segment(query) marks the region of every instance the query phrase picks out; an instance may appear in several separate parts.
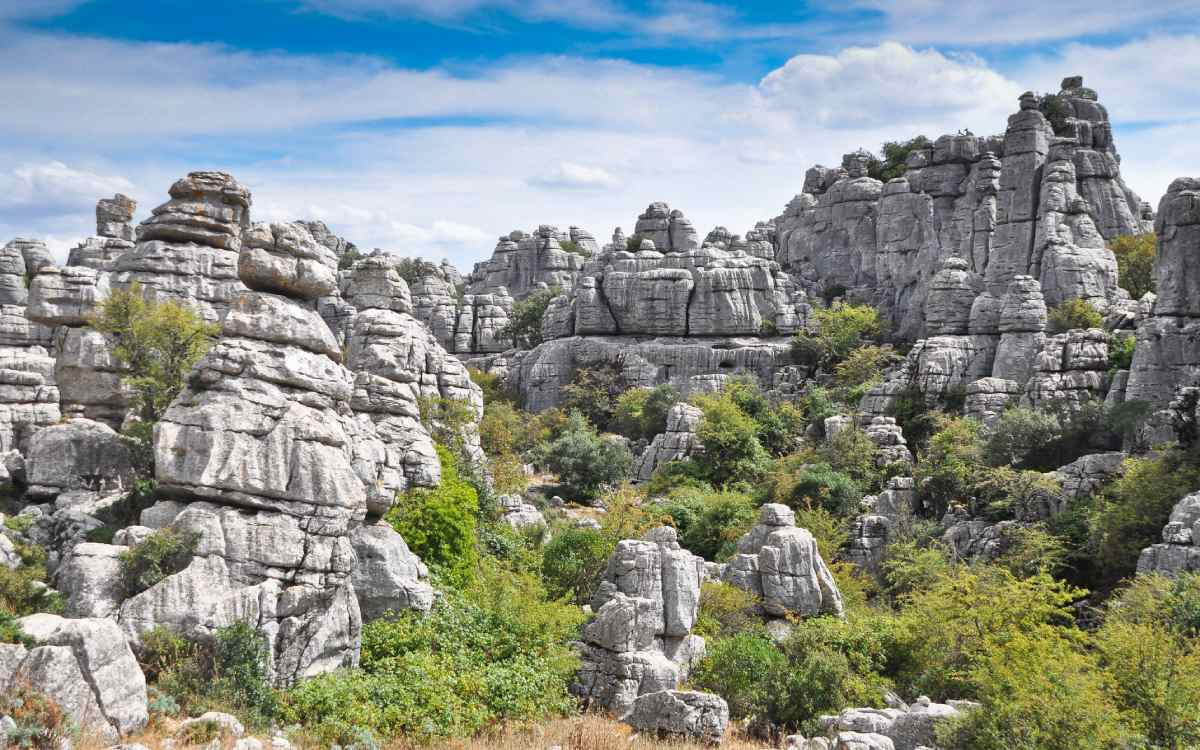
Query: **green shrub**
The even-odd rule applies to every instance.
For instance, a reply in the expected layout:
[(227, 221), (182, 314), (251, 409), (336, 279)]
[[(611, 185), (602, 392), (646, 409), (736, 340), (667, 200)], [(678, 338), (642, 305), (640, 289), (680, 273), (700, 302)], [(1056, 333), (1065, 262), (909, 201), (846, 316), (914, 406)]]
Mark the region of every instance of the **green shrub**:
[(498, 337), (511, 340), (513, 348), (531, 349), (543, 342), (542, 325), (545, 313), (552, 299), (562, 292), (557, 286), (533, 292), (524, 299), (515, 302), (507, 323), (498, 332)]
[(1117, 260), (1119, 285), (1127, 291), (1132, 299), (1137, 300), (1146, 294), (1155, 290), (1154, 264), (1156, 259), (1157, 243), (1155, 233), (1150, 232), (1137, 235), (1122, 235), (1115, 238), (1108, 244)]
[(585, 257), (589, 257), (590, 253), (582, 246), (578, 242), (571, 240), (564, 240), (559, 242), (560, 248), (567, 252)]
[(868, 172), (869, 176), (885, 182), (896, 177), (902, 176), (907, 170), (907, 162), (909, 155), (915, 151), (931, 148), (933, 144), (928, 138), (921, 134), (907, 141), (888, 141), (883, 144), (881, 150), (882, 160), (874, 159), (870, 163)]
[(71, 746), (78, 738), (80, 729), (56, 701), (23, 682), (15, 682), (6, 687), (5, 693), (0, 694), (0, 715), (9, 717), (15, 725), (6, 732), (6, 747), (19, 748), (35, 748), (39, 750), (54, 750)]
[(706, 581), (701, 586), (700, 609), (693, 632), (707, 639), (727, 637), (740, 633), (761, 629), (762, 619), (758, 612), (758, 601), (752, 594), (741, 588), (724, 582)]
[(34, 645), (34, 641), (26, 635), (21, 627), (17, 624), (18, 617), (10, 612), (0, 610), (0, 643), (19, 644), (30, 646)]
[(566, 425), (556, 439), (540, 448), (540, 463), (555, 473), (563, 484), (580, 497), (593, 498), (598, 494), (602, 486), (616, 484), (627, 476), (632, 463), (632, 456), (628, 448), (615, 440), (602, 438), (579, 412), (571, 412)]
[(125, 290), (114, 290), (100, 305), (90, 322), (94, 328), (111, 336), (114, 342), (113, 355), (129, 371), (121, 380), (131, 391), (134, 410), (144, 422), (155, 423), (185, 385), (185, 380), (194, 365), (211, 346), (219, 330), (218, 326), (207, 322), (191, 308), (175, 302), (148, 301), (139, 283), (135, 283)]
[(1049, 310), (1047, 330), (1051, 333), (1062, 333), (1074, 329), (1102, 328), (1103, 324), (1103, 316), (1089, 301), (1079, 298), (1075, 298), (1065, 301)]
[(679, 401), (679, 394), (673, 386), (664, 384), (651, 388), (631, 388), (618, 396), (610, 426), (613, 431), (633, 440), (643, 439), (649, 440), (666, 429), (667, 414), (672, 406)]
[(1064, 136), (1071, 135), (1071, 130), (1068, 119), (1071, 115), (1071, 109), (1065, 98), (1056, 94), (1046, 94), (1039, 98), (1039, 109), (1049, 122), (1057, 136)]
[(793, 341), (793, 355), (798, 361), (806, 358), (811, 361), (802, 363), (831, 367), (842, 361), (855, 349), (884, 334), (885, 328), (884, 321), (876, 309), (868, 305), (849, 304), (844, 302), (835, 302), (828, 307), (819, 307), (812, 310), (815, 321), (815, 332), (806, 331), (797, 334)]
[(941, 517), (952, 504), (968, 501), (985, 468), (979, 439), (980, 425), (976, 420), (938, 415), (935, 420), (936, 430), (932, 436), (914, 471), (918, 498), (934, 517)]
[(162, 625), (158, 625), (140, 635), (140, 645), (137, 652), (139, 663), (148, 682), (155, 683), (165, 675), (180, 669), (198, 654), (197, 645)]
[(150, 588), (169, 576), (186, 568), (192, 558), (200, 537), (198, 533), (181, 531), (168, 527), (154, 531), (139, 543), (122, 552), (119, 558), (127, 594), (132, 596)]
[(1027, 456), (1037, 460), (1062, 437), (1062, 427), (1057, 416), (1050, 412), (1022, 407), (1014, 407), (1004, 411), (996, 423), (988, 430), (982, 450), (983, 459), (992, 466), (1005, 466), (1022, 467), (1026, 465)]
[(708, 560), (723, 560), (735, 553), (737, 540), (753, 525), (757, 515), (757, 505), (752, 497), (744, 493), (706, 489), (683, 488), (672, 492), (666, 499), (651, 506), (650, 511), (670, 517), (678, 532), (681, 546)]
[(705, 657), (696, 668), (691, 678), (692, 683), (698, 688), (716, 693), (724, 698), (728, 704), (731, 718), (735, 720), (769, 714), (769, 705), (773, 695), (782, 687), (778, 684), (788, 672), (788, 659), (765, 633), (743, 632), (716, 641), (709, 646)]
[(455, 585), (461, 584), (472, 576), (477, 558), (476, 546), (477, 518), (479, 511), (479, 498), (475, 487), (460, 476), (457, 459), (445, 446), (436, 445), (441, 469), (441, 482), (438, 487), (413, 489), (401, 495), (384, 518), (402, 535), (408, 545), (426, 564), (444, 574)]
[(722, 487), (737, 481), (753, 482), (762, 472), (766, 466), (768, 456), (758, 438), (758, 424), (739, 407), (731, 390), (722, 393), (697, 396), (694, 403), (704, 412), (696, 434), (704, 447), (704, 458), (699, 464), (705, 472), (707, 481), (715, 487)]
[(577, 411), (581, 413), (600, 431), (609, 430), (618, 398), (627, 388), (620, 366), (614, 363), (603, 363), (595, 367), (578, 369), (574, 374), (571, 382), (562, 388), (562, 408), (568, 412)]
[(418, 257), (405, 257), (399, 259), (395, 266), (398, 273), (407, 283), (410, 287), (418, 283), (426, 277), (439, 275), (439, 267), (434, 263)]
[(270, 685), (267, 672), (268, 650), (266, 637), (247, 622), (238, 622), (218, 629), (215, 634), (213, 654), (213, 689), (233, 706), (257, 717), (269, 718), (275, 715), (277, 709), (276, 696)]
[(362, 670), (331, 673), (305, 680), (282, 697), (283, 721), (301, 723), (322, 743), (347, 743), (366, 730), (379, 737), (421, 742), (442, 737), (468, 737), (493, 724), (512, 721), (536, 721), (568, 713), (576, 706), (567, 689), (579, 663), (566, 642), (576, 635), (581, 618), (579, 608), (547, 601), (536, 579), (483, 565), (476, 581), (463, 592), (452, 591), (427, 614), (408, 612), (364, 625), (362, 643)]
[(666, 462), (656, 468), (649, 481), (644, 483), (642, 487), (647, 497), (663, 496), (675, 490), (687, 489), (701, 491), (714, 489), (708, 480), (709, 472), (700, 460), (687, 459)]
[(43, 548), (35, 545), (18, 543), (15, 547), (21, 562), (14, 570), (0, 564), (0, 611), (20, 616), (41, 612), (60, 613), (64, 610), (65, 603), (62, 596), (47, 587), (47, 574), (45, 565), (47, 554)]
[(766, 477), (765, 484), (768, 501), (786, 504), (796, 510), (819, 506), (832, 515), (851, 515), (857, 508), (863, 494), (858, 484), (849, 476), (832, 468), (829, 464), (822, 462), (811, 462), (806, 454), (798, 454), (780, 459)]
[(1136, 336), (1128, 332), (1112, 332), (1108, 338), (1108, 360), (1110, 377), (1115, 376), (1117, 371), (1130, 369), (1136, 344)]
[(1102, 572), (1110, 582), (1133, 573), (1141, 550), (1159, 541), (1162, 531), (1176, 502), (1185, 495), (1200, 487), (1200, 469), (1181, 450), (1168, 450), (1153, 455), (1127, 458), (1123, 464), (1124, 474), (1105, 488), (1098, 496), (1088, 523), (1094, 556)]
[(865, 345), (850, 351), (843, 360), (836, 364), (834, 370), (834, 381), (839, 391), (842, 400), (851, 404), (855, 404), (875, 385), (882, 380), (884, 370), (895, 361), (896, 356), (891, 348), (874, 345)]
[(584, 528), (570, 528), (557, 533), (545, 546), (542, 552), (541, 575), (549, 595), (555, 598), (567, 598), (578, 604), (588, 603), (605, 568), (614, 546), (613, 542), (599, 530)]

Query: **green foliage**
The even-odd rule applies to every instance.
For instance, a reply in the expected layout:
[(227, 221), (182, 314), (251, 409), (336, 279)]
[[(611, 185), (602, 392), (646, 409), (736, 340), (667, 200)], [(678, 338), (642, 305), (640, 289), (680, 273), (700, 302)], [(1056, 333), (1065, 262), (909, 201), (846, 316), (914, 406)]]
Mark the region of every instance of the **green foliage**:
[(1119, 285), (1129, 292), (1131, 298), (1137, 300), (1146, 294), (1155, 290), (1154, 268), (1157, 250), (1156, 235), (1152, 232), (1135, 235), (1124, 235), (1114, 238), (1109, 244), (1109, 248), (1115, 255), (1118, 267)]
[(439, 276), (439, 268), (437, 264), (418, 257), (403, 257), (396, 262), (395, 267), (398, 273), (410, 287), (418, 283), (424, 278), (430, 276)]
[(62, 596), (47, 587), (46, 551), (39, 546), (19, 543), (15, 546), (21, 563), (14, 570), (0, 564), (0, 613), (22, 616), (39, 612), (61, 613), (65, 605)]
[(570, 240), (559, 241), (560, 248), (567, 252), (585, 257), (590, 257), (590, 253), (582, 246), (577, 241)]
[(628, 448), (618, 441), (601, 437), (580, 412), (572, 411), (557, 438), (540, 448), (540, 463), (555, 473), (563, 484), (581, 498), (594, 498), (604, 485), (614, 485), (627, 476), (632, 463), (632, 457)]
[(969, 712), (961, 719), (938, 728), (940, 744), (952, 750), (1042, 750), (1049, 747), (1093, 750), (1128, 747), (1132, 737), (1121, 715), (1102, 689), (1104, 681), (1091, 658), (1078, 646), (1078, 640), (1057, 629), (1042, 626), (1018, 632), (1005, 641), (987, 643), (966, 675), (982, 704), (981, 709)]
[(761, 627), (762, 620), (758, 612), (758, 601), (752, 594), (741, 588), (727, 583), (715, 581), (705, 581), (701, 586), (700, 609), (693, 632), (707, 639), (725, 637), (752, 630)]
[(571, 382), (562, 388), (562, 408), (567, 411), (577, 411), (584, 415), (598, 430), (605, 431), (609, 429), (617, 404), (617, 399), (627, 388), (620, 366), (614, 363), (603, 363), (593, 368), (580, 368), (575, 372)]
[(1114, 376), (1117, 371), (1130, 369), (1136, 344), (1136, 336), (1128, 332), (1112, 332), (1108, 338), (1108, 357), (1110, 377)]
[(542, 343), (542, 323), (547, 309), (552, 299), (562, 292), (557, 286), (535, 291), (525, 298), (514, 303), (508, 322), (498, 333), (498, 337), (510, 339), (514, 348), (531, 349)]
[(190, 563), (200, 537), (198, 533), (183, 531), (168, 527), (151, 532), (143, 541), (122, 552), (119, 559), (127, 593), (131, 596), (150, 588), (169, 576), (184, 569)]
[(70, 747), (78, 739), (79, 728), (54, 699), (34, 689), (26, 682), (13, 681), (0, 696), (0, 715), (9, 717), (16, 725), (6, 732), (5, 745), (12, 748), (35, 748), (39, 750), (59, 750), (64, 747)]
[(261, 717), (272, 717), (277, 710), (276, 697), (269, 683), (267, 673), (268, 647), (265, 635), (249, 624), (241, 621), (221, 628), (215, 632), (214, 647), (213, 689), (233, 706)]
[(679, 489), (706, 490), (714, 489), (708, 480), (709, 472), (700, 460), (687, 459), (666, 462), (655, 469), (649, 481), (641, 485), (647, 497), (662, 496)]
[(836, 516), (820, 506), (794, 508), (796, 525), (809, 531), (815, 539), (821, 557), (827, 561), (833, 561), (850, 538), (850, 519)]
[(929, 589), (938, 581), (949, 574), (952, 568), (952, 564), (946, 551), (940, 544), (922, 544), (916, 540), (897, 540), (888, 544), (882, 564), (883, 577), (886, 585), (886, 590), (893, 598), (897, 599), (911, 593)]
[(356, 262), (364, 257), (360, 251), (352, 244), (348, 244), (347, 248), (338, 260), (338, 270), (348, 270), (352, 268)]
[(441, 469), (441, 481), (437, 488), (415, 488), (401, 495), (384, 518), (404, 538), (408, 545), (426, 564), (442, 573), (455, 585), (460, 585), (472, 577), (477, 559), (477, 516), (479, 512), (479, 498), (476, 488), (461, 476), (456, 458), (445, 446), (436, 445)]
[(643, 241), (642, 237), (636, 234), (629, 236), (626, 240), (626, 251), (635, 252), (641, 249)]
[(633, 388), (625, 391), (618, 396), (610, 426), (612, 430), (632, 440), (642, 439), (651, 440), (656, 435), (665, 431), (668, 412), (673, 405), (680, 400), (678, 392), (672, 385), (665, 384), (650, 388)]
[(1039, 108), (1051, 125), (1056, 135), (1061, 136), (1067, 136), (1072, 134), (1068, 119), (1071, 115), (1070, 105), (1063, 96), (1055, 94), (1047, 94), (1040, 97)]
[(938, 415), (935, 421), (936, 430), (929, 440), (928, 445), (914, 471), (919, 500), (929, 509), (934, 517), (941, 517), (952, 504), (967, 501), (984, 468), (979, 436), (980, 426), (976, 420)]
[(753, 525), (757, 515), (757, 505), (752, 497), (744, 493), (684, 487), (671, 492), (666, 499), (650, 506), (648, 511), (670, 517), (678, 533), (681, 546), (708, 560), (723, 560), (735, 553), (737, 540)]
[(1109, 581), (1115, 581), (1133, 573), (1141, 550), (1160, 540), (1161, 532), (1176, 502), (1185, 495), (1200, 487), (1200, 469), (1181, 450), (1173, 449), (1142, 457), (1130, 457), (1124, 461), (1124, 475), (1110, 484), (1097, 498), (1088, 522), (1092, 548), (1098, 566)]
[(883, 160), (873, 159), (869, 165), (868, 173), (871, 177), (886, 182), (891, 179), (901, 176), (907, 171), (907, 160), (910, 154), (915, 151), (931, 148), (933, 144), (928, 138), (921, 134), (907, 141), (888, 141), (882, 144), (881, 153)]
[(884, 333), (884, 321), (876, 309), (868, 305), (850, 304), (836, 300), (830, 307), (818, 307), (813, 310), (816, 332), (801, 332), (793, 338), (793, 354), (797, 361), (829, 368), (844, 360), (852, 351)]
[(90, 322), (94, 328), (111, 336), (114, 342), (113, 356), (129, 370), (122, 380), (131, 390), (133, 407), (140, 418), (148, 423), (156, 422), (185, 384), (185, 379), (193, 366), (211, 346), (219, 330), (216, 325), (206, 322), (193, 310), (179, 303), (148, 301), (139, 284), (135, 283), (126, 290), (114, 290), (101, 304)]
[(1014, 407), (1004, 411), (996, 423), (988, 431), (982, 450), (983, 459), (992, 466), (1005, 466), (1024, 467), (1028, 456), (1039, 460), (1061, 437), (1062, 427), (1057, 416), (1051, 412), (1023, 407)]
[(793, 451), (802, 435), (805, 427), (804, 413), (797, 406), (789, 402), (772, 403), (763, 392), (754, 378), (737, 378), (728, 383), (723, 390), (740, 410), (754, 421), (756, 428), (755, 434), (762, 447), (772, 456), (784, 455)]
[(27, 646), (33, 646), (34, 640), (25, 635), (22, 629), (17, 623), (18, 617), (14, 614), (0, 608), (0, 643), (17, 644), (21, 644)]
[(850, 516), (857, 507), (863, 495), (861, 488), (850, 476), (836, 470), (827, 463), (810, 461), (806, 454), (798, 454), (780, 459), (768, 474), (765, 483), (767, 497), (770, 502), (784, 503), (796, 510), (814, 507), (819, 507), (836, 516)]
[(581, 605), (589, 602), (615, 545), (613, 541), (598, 530), (586, 528), (567, 528), (554, 535), (542, 551), (541, 575), (548, 594), (555, 598), (565, 598)]
[(842, 361), (837, 363), (834, 368), (834, 381), (840, 395), (840, 399), (848, 403), (855, 404), (874, 386), (882, 380), (884, 370), (895, 361), (896, 356), (892, 348), (875, 345), (865, 345), (850, 351)]
[(410, 611), (364, 625), (362, 644), (362, 670), (325, 674), (302, 682), (283, 697), (283, 719), (288, 722), (301, 722), (321, 744), (351, 742), (364, 728), (379, 737), (421, 742), (441, 737), (468, 737), (491, 725), (507, 721), (536, 721), (564, 714), (575, 708), (567, 688), (579, 664), (567, 643), (576, 633), (581, 620), (579, 608), (548, 601), (536, 578), (484, 565), (474, 583), (463, 591), (451, 591), (426, 615)]
[(1021, 579), (1003, 567), (953, 567), (925, 587), (913, 589), (902, 597), (901, 624), (901, 651), (904, 655), (904, 666), (899, 670), (903, 682), (917, 692), (930, 695), (952, 695), (970, 699), (983, 695), (986, 688), (979, 680), (976, 668), (983, 664), (994, 648), (1002, 648), (1017, 636), (1038, 634), (1044, 626), (1053, 625), (1066, 630), (1073, 619), (1068, 605), (1085, 593), (1043, 573)]
[(719, 394), (695, 396), (694, 403), (704, 412), (696, 434), (704, 447), (704, 459), (699, 464), (706, 480), (715, 487), (722, 487), (738, 481), (753, 482), (766, 467), (768, 456), (758, 438), (759, 424), (739, 407), (734, 392), (727, 390)]
[(771, 678), (782, 678), (788, 671), (788, 659), (765, 633), (743, 632), (715, 641), (708, 649), (705, 657), (696, 668), (690, 680), (696, 687), (721, 695), (729, 705), (731, 719), (740, 720), (769, 712), (769, 704), (779, 687)]
[(1089, 302), (1081, 298), (1073, 298), (1053, 307), (1049, 311), (1047, 330), (1051, 333), (1062, 333), (1074, 329), (1103, 328), (1103, 315)]

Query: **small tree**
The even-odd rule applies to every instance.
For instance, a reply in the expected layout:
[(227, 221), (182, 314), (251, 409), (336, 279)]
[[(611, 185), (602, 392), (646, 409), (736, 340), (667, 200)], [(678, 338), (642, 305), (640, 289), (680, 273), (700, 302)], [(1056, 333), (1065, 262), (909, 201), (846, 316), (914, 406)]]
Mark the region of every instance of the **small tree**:
[(531, 349), (543, 342), (542, 323), (547, 309), (552, 299), (562, 292), (557, 286), (535, 291), (524, 299), (515, 302), (508, 323), (497, 333), (500, 337), (510, 339), (514, 348)]
[(597, 429), (604, 431), (608, 430), (616, 409), (618, 398), (627, 388), (620, 366), (614, 363), (602, 363), (594, 367), (581, 368), (576, 371), (571, 382), (562, 388), (563, 396), (562, 405), (564, 409), (577, 411), (584, 415)]
[(1111, 240), (1109, 247), (1117, 259), (1119, 284), (1127, 291), (1133, 299), (1139, 299), (1147, 293), (1155, 290), (1154, 266), (1157, 248), (1155, 234), (1151, 232), (1137, 235), (1123, 235)]
[(1049, 311), (1048, 324), (1048, 330), (1052, 333), (1062, 333), (1074, 329), (1100, 328), (1103, 324), (1103, 316), (1089, 301), (1079, 298), (1074, 298), (1063, 302)]
[(850, 304), (836, 300), (830, 307), (816, 308), (812, 312), (816, 323), (815, 332), (806, 331), (797, 334), (793, 340), (793, 354), (798, 361), (828, 368), (844, 360), (855, 349), (882, 335), (885, 330), (884, 321), (876, 309), (868, 305)]
[(129, 371), (122, 381), (132, 389), (134, 410), (145, 423), (156, 423), (184, 386), (186, 377), (195, 364), (211, 346), (219, 330), (218, 326), (204, 321), (196, 312), (179, 303), (147, 300), (139, 284), (135, 283), (127, 289), (115, 291), (102, 303), (90, 322), (94, 328), (111, 336), (115, 343), (113, 354)]
[(703, 415), (696, 433), (704, 447), (704, 455), (698, 462), (704, 469), (708, 480), (713, 486), (720, 487), (739, 481), (753, 481), (761, 474), (767, 463), (768, 455), (758, 439), (758, 424), (738, 406), (733, 393), (726, 391), (721, 394), (696, 397), (696, 405), (702, 409)]
[(540, 463), (556, 473), (562, 483), (583, 498), (594, 498), (603, 485), (617, 483), (627, 476), (632, 462), (632, 456), (623, 443), (601, 437), (581, 413), (573, 411), (556, 439), (540, 449)]
[(462, 584), (470, 580), (474, 573), (476, 561), (477, 517), (479, 510), (478, 493), (472, 485), (460, 476), (455, 455), (444, 446), (436, 445), (441, 468), (441, 482), (438, 487), (413, 489), (401, 496), (385, 518), (423, 561), (445, 573), (454, 584)]

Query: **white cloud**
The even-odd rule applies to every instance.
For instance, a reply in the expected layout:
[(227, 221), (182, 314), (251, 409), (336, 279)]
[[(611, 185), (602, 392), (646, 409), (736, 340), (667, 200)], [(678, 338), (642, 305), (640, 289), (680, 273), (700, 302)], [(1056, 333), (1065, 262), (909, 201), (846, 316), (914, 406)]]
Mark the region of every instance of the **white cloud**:
[(0, 21), (9, 20), (28, 20), (54, 17), (65, 13), (88, 0), (5, 0), (0, 5)]
[(620, 183), (615, 177), (602, 167), (589, 166), (567, 161), (560, 161), (529, 178), (528, 183), (534, 186), (549, 189), (568, 189), (589, 190), (615, 188)]

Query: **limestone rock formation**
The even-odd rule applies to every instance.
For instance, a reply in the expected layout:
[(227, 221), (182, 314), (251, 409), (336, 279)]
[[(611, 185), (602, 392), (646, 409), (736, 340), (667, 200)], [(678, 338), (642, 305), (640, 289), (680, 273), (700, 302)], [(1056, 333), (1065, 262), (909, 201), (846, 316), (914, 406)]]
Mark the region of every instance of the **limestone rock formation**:
[(639, 730), (679, 736), (718, 745), (723, 739), (729, 720), (729, 710), (726, 701), (717, 695), (698, 691), (665, 690), (639, 696), (625, 720), (631, 726)]
[(676, 689), (694, 661), (703, 656), (703, 639), (690, 633), (697, 619), (704, 560), (679, 547), (673, 527), (661, 527), (648, 532), (641, 540), (621, 540), (611, 558), (591, 605), (597, 616), (583, 628), (583, 641), (579, 646), (582, 665), (571, 690), (578, 696), (621, 717), (628, 716), (640, 695)]
[(815, 540), (807, 530), (795, 526), (795, 514), (789, 507), (779, 504), (766, 504), (761, 507), (758, 523), (738, 541), (738, 552), (724, 571), (723, 580), (761, 597), (763, 609), (770, 615), (781, 617), (789, 614), (803, 616), (826, 614), (843, 616), (844, 610), (841, 594), (830, 571), (818, 552)]
[(937, 704), (922, 696), (913, 706), (900, 705), (883, 709), (865, 708), (849, 708), (834, 716), (821, 716), (821, 723), (830, 737), (837, 743), (833, 747), (884, 747), (896, 750), (917, 750), (937, 745), (936, 731), (939, 724), (957, 717), (963, 712), (977, 709), (979, 705), (968, 701), (952, 701)]
[(586, 259), (596, 253), (599, 248), (592, 234), (574, 225), (564, 232), (551, 225), (542, 225), (532, 233), (516, 230), (500, 238), (489, 260), (476, 264), (468, 282), (468, 292), (474, 295), (495, 293), (502, 289), (517, 299), (522, 299), (538, 289), (557, 288), (567, 291), (571, 289)]
[(31, 436), (41, 427), (52, 424), (60, 418), (59, 395), (55, 377), (55, 360), (50, 354), (53, 344), (53, 333), (50, 327), (33, 320), (26, 314), (29, 295), (26, 285), (33, 268), (40, 268), (38, 254), (29, 250), (40, 247), (20, 239), (7, 243), (0, 251), (0, 453), (25, 449)]
[(656, 469), (668, 462), (687, 458), (703, 449), (695, 433), (704, 414), (700, 409), (685, 402), (681, 402), (672, 406), (668, 412), (665, 431), (655, 436), (647, 447), (636, 459), (631, 473), (634, 478), (640, 481), (648, 481)]
[(1200, 519), (1200, 492), (1186, 495), (1175, 506), (1162, 532), (1162, 542), (1142, 550), (1137, 565), (1137, 573), (1159, 573), (1170, 576), (1200, 570), (1200, 528), (1196, 527)]
[(136, 201), (120, 193), (111, 198), (98, 201), (96, 208), (97, 236), (87, 238), (82, 244), (70, 250), (68, 257), (67, 266), (83, 266), (105, 271), (113, 270), (117, 258), (134, 248), (135, 232), (132, 222), (136, 208)]
[(376, 619), (390, 611), (395, 612), (410, 609), (428, 611), (433, 604), (434, 592), (428, 581), (428, 570), (418, 557), (410, 551), (401, 535), (383, 521), (357, 527), (350, 533), (350, 539), (357, 561), (352, 576), (352, 582), (364, 622)]
[(17, 644), (0, 644), (0, 688), (6, 692), (26, 685), (53, 699), (70, 719), (83, 729), (95, 732), (110, 742), (143, 728), (148, 722), (146, 683), (138, 663), (116, 624), (108, 619), (67, 619), (47, 614), (36, 614), (20, 619), (17, 624), (36, 644), (30, 648)]

